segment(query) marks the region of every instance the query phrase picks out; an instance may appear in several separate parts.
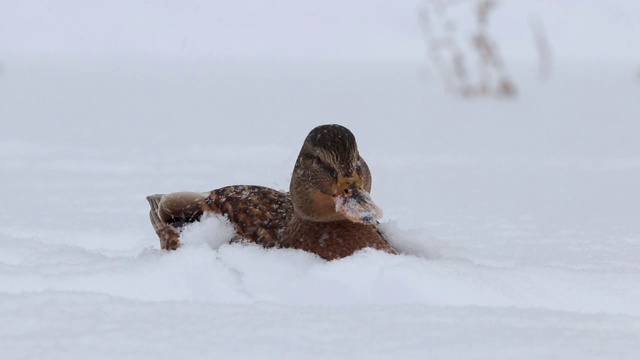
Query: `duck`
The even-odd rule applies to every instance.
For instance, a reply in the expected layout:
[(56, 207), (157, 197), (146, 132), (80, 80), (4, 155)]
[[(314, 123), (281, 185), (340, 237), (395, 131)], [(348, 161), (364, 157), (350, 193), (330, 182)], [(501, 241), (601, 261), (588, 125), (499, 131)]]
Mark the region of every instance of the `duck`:
[(207, 192), (180, 192), (150, 195), (147, 199), (151, 207), (150, 214), (151, 223), (160, 241), (161, 249), (176, 250), (181, 246), (180, 235), (185, 226), (201, 220), (204, 214), (214, 214), (226, 218), (235, 229), (235, 235), (229, 242), (243, 241), (258, 244), (266, 248), (287, 248), (298, 249), (313, 253), (326, 260), (333, 260), (347, 257), (362, 249), (371, 248), (392, 254), (398, 253), (390, 244), (378, 226), (383, 211), (371, 199), (372, 175), (366, 162), (360, 155), (354, 134), (343, 125), (330, 124), (314, 127), (306, 137), (295, 163), (288, 192), (281, 191), (258, 185), (236, 185), (223, 187)]

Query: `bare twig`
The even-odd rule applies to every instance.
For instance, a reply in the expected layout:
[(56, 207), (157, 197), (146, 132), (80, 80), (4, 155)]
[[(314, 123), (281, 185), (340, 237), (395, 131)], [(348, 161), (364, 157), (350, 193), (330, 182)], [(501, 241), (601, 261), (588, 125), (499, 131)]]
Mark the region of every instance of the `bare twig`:
[[(516, 96), (517, 90), (506, 69), (499, 53), (497, 44), (493, 41), (489, 31), (490, 16), (497, 6), (497, 2), (493, 0), (426, 0), (419, 13), (419, 17), (430, 61), (443, 80), (445, 88), (464, 97), (491, 96), (504, 97), (508, 98)], [(471, 10), (469, 23), (476, 24), (470, 34), (460, 29), (450, 11), (461, 10)]]
[(551, 76), (552, 58), (552, 53), (546, 32), (542, 22), (539, 17), (531, 18), (529, 22), (535, 45), (538, 55), (538, 70), (540, 79), (545, 80)]

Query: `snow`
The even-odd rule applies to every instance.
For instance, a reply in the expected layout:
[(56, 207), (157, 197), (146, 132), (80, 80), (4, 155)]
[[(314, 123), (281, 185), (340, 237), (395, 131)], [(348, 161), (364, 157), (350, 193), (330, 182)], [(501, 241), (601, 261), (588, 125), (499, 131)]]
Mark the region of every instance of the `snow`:
[(364, 224), (376, 224), (378, 220), (382, 217), (382, 210), (374, 203), (369, 194), (365, 191), (361, 191), (358, 195), (357, 199), (352, 197), (340, 196), (333, 197), (336, 204), (335, 209), (336, 212), (344, 214), (348, 220), (349, 219), (355, 222), (361, 222)]
[[(0, 86), (0, 354), (3, 359), (223, 358), (270, 359), (292, 358), (575, 359), (638, 359), (640, 352), (640, 225), (637, 218), (640, 201), (639, 85), (635, 76), (640, 60), (628, 56), (622, 60), (556, 61), (551, 79), (542, 83), (525, 63), (509, 65), (520, 91), (517, 100), (461, 100), (444, 93), (436, 77), (420, 62), (213, 61), (190, 58), (72, 58), (56, 60), (10, 54), (3, 59)], [(234, 233), (225, 219), (211, 216), (185, 230), (182, 248), (174, 252), (161, 251), (148, 217), (147, 195), (187, 190), (204, 191), (231, 184), (257, 184), (287, 190), (295, 159), (310, 128), (323, 123), (340, 123), (352, 130), (373, 175), (371, 198), (384, 212), (381, 226), (400, 256), (365, 249), (348, 258), (328, 262), (306, 252), (227, 243)]]
[[(1, 118), (13, 118), (0, 141), (3, 174), (0, 251), (0, 347), (9, 358), (155, 358), (232, 356), (238, 358), (424, 358), (636, 358), (640, 353), (640, 230), (636, 221), (640, 167), (633, 120), (640, 102), (631, 102), (632, 84), (586, 88), (593, 104), (568, 96), (556, 101), (555, 94), (572, 87), (571, 76), (533, 90), (514, 103), (466, 103), (444, 97), (429, 100), (429, 86), (416, 81), (404, 66), (382, 67), (397, 83), (374, 91), (364, 87), (345, 104), (333, 90), (345, 80), (328, 75), (345, 73), (342, 66), (309, 69), (338, 80), (326, 87), (308, 89), (308, 97), (321, 94), (322, 104), (343, 104), (343, 123), (353, 130), (375, 177), (371, 197), (386, 212), (381, 226), (401, 255), (364, 250), (347, 259), (327, 262), (299, 250), (264, 249), (250, 244), (227, 244), (233, 233), (226, 220), (211, 216), (186, 230), (183, 249), (163, 253), (149, 222), (146, 194), (185, 190), (200, 191), (230, 184), (261, 184), (285, 190), (301, 142), (320, 117), (337, 122), (336, 108), (317, 106), (309, 119), (304, 118), (305, 106), (291, 104), (292, 84), (280, 80), (281, 95), (254, 90), (257, 98), (236, 99), (214, 86), (208, 94), (210, 112), (193, 117), (197, 83), (160, 84), (147, 77), (108, 95), (98, 111), (87, 104), (101, 104), (72, 70), (53, 75), (36, 66), (7, 72)], [(259, 115), (249, 112), (229, 123), (221, 113), (257, 106), (281, 122), (254, 122)], [(149, 81), (174, 102), (157, 102), (139, 90)], [(371, 65), (344, 85), (354, 87), (378, 69)], [(358, 104), (374, 103), (377, 111), (355, 116)], [(260, 89), (272, 89), (277, 76), (268, 74)], [(401, 85), (419, 92), (398, 97), (395, 92)], [(398, 106), (402, 123), (387, 120)], [(132, 99), (130, 111), (122, 111), (116, 104)], [(30, 97), (10, 90), (30, 88)], [(186, 114), (174, 123), (173, 115), (183, 110)], [(92, 74), (94, 81), (116, 81)], [(64, 78), (66, 82), (48, 81), (48, 77)]]

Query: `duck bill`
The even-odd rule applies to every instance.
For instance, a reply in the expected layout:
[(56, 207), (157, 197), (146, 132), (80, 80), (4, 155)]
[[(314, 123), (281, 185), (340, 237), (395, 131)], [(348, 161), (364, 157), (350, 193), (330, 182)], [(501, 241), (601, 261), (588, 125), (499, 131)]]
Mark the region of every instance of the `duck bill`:
[(360, 223), (368, 225), (376, 224), (378, 219), (382, 218), (382, 211), (372, 200), (369, 193), (363, 189), (355, 186), (353, 186), (348, 194), (344, 193), (343, 194), (334, 196), (334, 198), (336, 205), (336, 211), (344, 216), (349, 220), (355, 223)]

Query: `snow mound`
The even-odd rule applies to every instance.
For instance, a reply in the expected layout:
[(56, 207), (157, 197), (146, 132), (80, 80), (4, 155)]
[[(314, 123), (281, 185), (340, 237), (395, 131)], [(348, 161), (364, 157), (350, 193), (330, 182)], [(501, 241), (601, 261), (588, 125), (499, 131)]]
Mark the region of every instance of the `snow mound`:
[(328, 262), (310, 253), (292, 249), (265, 249), (255, 244), (229, 243), (234, 231), (224, 218), (212, 216), (185, 229), (184, 246), (176, 251), (170, 252), (149, 248), (143, 249), (138, 255), (110, 256), (76, 246), (53, 246), (22, 239), (18, 245), (5, 238), (2, 260), (4, 271), (0, 272), (0, 280), (6, 293), (18, 294), (28, 292), (56, 291), (97, 293), (140, 301), (203, 301), (209, 303), (248, 303), (267, 302), (296, 305), (401, 304), (534, 308), (589, 313), (604, 313), (640, 315), (636, 299), (640, 298), (640, 286), (628, 286), (637, 280), (637, 273), (623, 273), (599, 269), (579, 271), (561, 266), (521, 265), (496, 261), (489, 263), (472, 254), (459, 253), (440, 244), (442, 253), (433, 255), (429, 247), (429, 241), (422, 243), (417, 236), (404, 238), (403, 232), (391, 225), (383, 226), (386, 232), (392, 233), (392, 243), (404, 253), (396, 256), (366, 248), (347, 258)]

